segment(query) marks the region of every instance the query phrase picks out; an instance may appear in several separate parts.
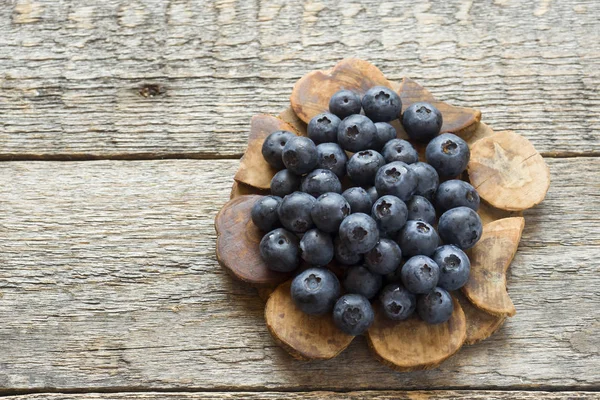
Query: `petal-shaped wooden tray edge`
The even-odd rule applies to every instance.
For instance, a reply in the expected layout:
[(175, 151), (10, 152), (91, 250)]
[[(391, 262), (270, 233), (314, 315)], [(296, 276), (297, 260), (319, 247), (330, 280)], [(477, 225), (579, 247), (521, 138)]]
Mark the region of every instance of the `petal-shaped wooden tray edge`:
[(240, 162), (240, 166), (234, 178), (235, 181), (260, 189), (269, 189), (271, 179), (277, 171), (266, 162), (262, 155), (262, 148), (264, 141), (268, 135), (278, 130), (286, 130), (298, 134), (297, 130), (291, 125), (279, 118), (269, 115), (261, 114), (253, 117), (251, 121), (250, 133), (248, 139), (248, 146)]
[(466, 318), (467, 328), (466, 339), (465, 344), (471, 345), (486, 339), (495, 333), (504, 323), (506, 319), (506, 316), (497, 316), (489, 314), (479, 309), (472, 304), (460, 291), (457, 291), (452, 293), (460, 303)]
[(292, 273), (282, 273), (270, 270), (263, 261), (260, 255), (259, 246), (263, 233), (252, 223), (250, 213), (252, 206), (260, 196), (254, 195), (243, 195), (230, 200), (215, 217), (215, 227), (217, 234), (216, 251), (217, 259), (222, 267), (235, 278), (255, 286), (275, 286), (291, 277)]
[(367, 334), (369, 345), (378, 359), (385, 364), (394, 369), (402, 372), (434, 368), (456, 353), (465, 342), (467, 335), (467, 324), (465, 315), (457, 299), (453, 297), (454, 310), (449, 320), (443, 324), (431, 325), (421, 320), (416, 315), (404, 321), (397, 322), (389, 320), (376, 308), (376, 319)]
[(270, 332), (276, 342), (295, 358), (302, 360), (310, 360), (329, 359), (336, 356), (349, 346), (354, 337), (341, 332), (334, 324), (331, 314), (316, 316), (306, 314), (296, 307), (291, 298), (290, 292), (291, 280), (280, 285), (268, 298), (265, 310), (265, 321)]
[(512, 217), (494, 221), (484, 225), (481, 239), (469, 252), (471, 263), (471, 270), (468, 281), (461, 290), (474, 306), (488, 313), (499, 316), (513, 316), (516, 312), (514, 305), (507, 292), (506, 279), (506, 273), (517, 250), (525, 222), (522, 217)]

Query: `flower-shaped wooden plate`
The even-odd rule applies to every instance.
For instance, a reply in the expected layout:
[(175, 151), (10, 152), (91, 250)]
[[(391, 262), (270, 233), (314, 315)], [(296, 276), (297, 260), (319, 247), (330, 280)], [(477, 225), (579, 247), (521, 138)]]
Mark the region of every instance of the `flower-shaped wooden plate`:
[[(399, 83), (388, 81), (380, 70), (368, 62), (357, 59), (344, 59), (330, 70), (309, 72), (295, 84), (291, 96), (291, 107), (277, 116), (259, 115), (252, 118), (248, 146), (235, 177), (230, 200), (215, 217), (217, 236), (217, 257), (221, 266), (234, 277), (258, 288), (259, 295), (266, 300), (265, 317), (268, 328), (276, 342), (296, 358), (308, 360), (333, 358), (345, 349), (354, 339), (334, 327), (331, 316), (313, 316), (302, 313), (291, 300), (289, 288), (292, 274), (273, 272), (261, 260), (258, 245), (262, 235), (250, 219), (250, 209), (259, 196), (269, 193), (270, 180), (276, 172), (263, 159), (261, 150), (264, 139), (275, 130), (286, 130), (305, 136), (307, 123), (313, 116), (328, 110), (329, 97), (341, 89), (350, 89), (361, 95), (372, 86), (381, 85), (393, 88), (401, 97), (403, 110), (414, 102), (425, 101), (432, 103), (443, 113), (442, 132), (451, 132), (464, 138), (470, 146), (471, 156), (467, 171), (469, 180), (478, 191), (483, 201), (478, 212), (484, 224), (482, 237), (476, 246), (470, 250), (471, 272), (468, 282), (461, 290), (453, 293), (454, 311), (448, 322), (431, 326), (415, 316), (407, 321), (395, 322), (385, 319), (375, 303), (376, 319), (366, 335), (375, 357), (392, 368), (403, 371), (433, 368), (460, 350), (461, 346), (486, 339), (499, 329), (508, 317), (515, 315), (515, 307), (507, 292), (506, 273), (516, 252), (525, 223), (521, 211), (541, 203), (550, 185), (549, 171), (543, 159), (528, 140), (510, 131), (494, 133), (490, 127), (480, 121), (481, 113), (474, 109), (454, 106), (435, 99), (431, 93), (411, 79), (405, 78)], [(408, 139), (400, 123), (393, 121), (399, 137)], [(333, 263), (327, 266), (338, 274), (341, 268)], [(422, 158), (424, 148), (417, 146)]]

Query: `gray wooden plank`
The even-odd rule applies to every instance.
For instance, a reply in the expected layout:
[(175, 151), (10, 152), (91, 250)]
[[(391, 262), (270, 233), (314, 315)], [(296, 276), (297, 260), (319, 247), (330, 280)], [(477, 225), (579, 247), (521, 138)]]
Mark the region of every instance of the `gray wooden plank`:
[(573, 392), (513, 391), (483, 391), (461, 390), (459, 391), (360, 391), (340, 393), (323, 391), (309, 392), (242, 392), (176, 393), (124, 393), (106, 394), (100, 393), (78, 394), (48, 394), (50, 393), (11, 396), (5, 397), (9, 400), (115, 400), (129, 399), (150, 400), (219, 400), (223, 399), (264, 400), (284, 399), (293, 400), (310, 400), (333, 399), (356, 400), (373, 399), (378, 400), (408, 400), (449, 399), (466, 398), (475, 400), (516, 399), (544, 399), (548, 400), (571, 399), (600, 399), (600, 394), (596, 392)]
[(343, 57), (356, 56), (373, 61), (392, 79), (410, 76), (430, 88), (435, 95), (456, 104), (481, 108), (484, 121), (497, 130), (512, 129), (528, 137), (543, 154), (599, 154), (600, 76), (600, 3), (594, 0), (546, 1), (533, 2), (452, 0), (443, 3), (398, 1), (324, 1), (316, 2), (200, 0), (138, 1), (123, 0), (91, 1), (15, 0), (0, 8), (0, 158), (154, 158), (178, 155), (189, 157), (239, 156), (243, 152), (251, 116), (260, 113), (277, 113), (286, 108), (293, 83), (311, 69), (328, 68)]
[(487, 389), (565, 388), (594, 389), (599, 388), (600, 305), (598, 263), (600, 256), (600, 231), (598, 227), (600, 158), (548, 159), (553, 181), (545, 203), (526, 213), (526, 230), (508, 277), (509, 291), (519, 312), (495, 336), (479, 344), (466, 347), (436, 370), (400, 374), (377, 363), (370, 353), (363, 338), (359, 338), (336, 359), (323, 362), (295, 362), (271, 340), (263, 320), (263, 304), (253, 289), (233, 281), (215, 263), (213, 217), (228, 197), (237, 160), (98, 161), (94, 162), (0, 162), (0, 386), (1, 390), (127, 388), (131, 390), (169, 389), (220, 390), (323, 390), (472, 388)]

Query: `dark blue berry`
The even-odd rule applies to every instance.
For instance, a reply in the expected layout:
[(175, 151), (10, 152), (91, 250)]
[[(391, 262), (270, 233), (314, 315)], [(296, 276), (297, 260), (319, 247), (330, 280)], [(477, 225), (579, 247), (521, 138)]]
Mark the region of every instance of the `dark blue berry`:
[(385, 164), (385, 161), (382, 155), (376, 151), (372, 150), (364, 150), (356, 153), (351, 157), (347, 164), (347, 173), (349, 177), (356, 185), (363, 186), (370, 186), (374, 184), (375, 176), (379, 168)]
[(297, 268), (300, 262), (299, 240), (296, 235), (282, 228), (278, 228), (266, 234), (262, 239), (259, 246), (261, 257), (270, 269), (282, 272), (290, 272)]
[(375, 185), (377, 192), (380, 196), (389, 194), (397, 197), (404, 201), (408, 201), (413, 194), (418, 184), (418, 179), (415, 173), (405, 163), (396, 161), (382, 166), (378, 171), (375, 178)]
[(404, 320), (411, 316), (414, 312), (416, 307), (416, 296), (410, 292), (399, 283), (391, 283), (384, 287), (379, 296), (383, 311), (387, 318), (393, 320)]
[(438, 324), (443, 323), (449, 320), (453, 311), (453, 302), (449, 293), (441, 288), (437, 287), (430, 292), (426, 294), (418, 296), (417, 301), (417, 312), (421, 319), (430, 324)]
[(362, 107), (366, 116), (370, 118), (373, 122), (386, 122), (394, 120), (398, 118), (400, 114), (402, 106), (401, 100), (398, 94), (390, 88), (382, 86), (375, 86), (368, 90), (362, 98)]
[(382, 154), (386, 162), (388, 163), (396, 161), (400, 161), (409, 164), (416, 163), (418, 160), (418, 153), (414, 148), (408, 141), (401, 139), (394, 139), (388, 142), (383, 146)]
[(330, 100), (329, 105), (329, 111), (337, 116), (342, 119), (354, 114), (359, 114), (361, 110), (361, 101), (359, 96), (355, 93), (349, 90), (340, 90), (333, 95)]
[(439, 267), (430, 257), (419, 255), (408, 259), (401, 269), (401, 278), (404, 285), (410, 292), (417, 294), (422, 294), (427, 293), (435, 288), (438, 282), (439, 276)]
[(305, 137), (294, 137), (289, 140), (283, 148), (282, 159), (285, 167), (295, 174), (301, 175), (311, 171), (317, 166), (317, 151), (316, 146), (313, 141)]
[(340, 225), (344, 218), (350, 215), (351, 210), (350, 206), (344, 197), (337, 193), (326, 193), (318, 197), (311, 211), (312, 220), (319, 229), (325, 232), (332, 233), (337, 233)]
[(334, 240), (334, 256), (337, 262), (344, 265), (355, 265), (361, 263), (363, 258), (363, 255), (350, 250), (349, 245), (345, 243), (337, 236)]
[(369, 149), (375, 136), (376, 128), (373, 122), (368, 118), (362, 115), (356, 114), (343, 119), (338, 128), (338, 134), (337, 139), (339, 145), (345, 150), (353, 152), (356, 152)]
[(356, 294), (346, 294), (339, 299), (334, 306), (333, 313), (333, 319), (334, 323), (340, 330), (349, 335), (355, 336), (363, 334), (370, 327), (374, 320), (374, 313), (371, 305), (369, 301), (366, 297)]
[(400, 230), (404, 226), (407, 221), (407, 217), (408, 213), (406, 204), (396, 196), (388, 195), (384, 195), (377, 200), (373, 205), (371, 215), (376, 222), (380, 230), (386, 232), (392, 232)]
[(377, 245), (367, 253), (365, 255), (365, 265), (374, 273), (384, 275), (394, 272), (400, 265), (402, 261), (402, 253), (400, 248), (397, 243), (389, 239), (380, 239)]
[(478, 213), (467, 207), (458, 207), (446, 211), (440, 218), (438, 222), (438, 232), (443, 242), (447, 244), (453, 244), (464, 250), (473, 247), (480, 239), (482, 232), (482, 223)]
[(395, 128), (390, 124), (386, 122), (375, 122), (376, 132), (374, 140), (371, 147), (377, 151), (381, 151), (386, 143), (393, 139), (397, 138), (397, 133)]
[(429, 142), (426, 148), (426, 158), (428, 163), (435, 168), (440, 177), (455, 177), (459, 175), (466, 169), (470, 156), (470, 151), (467, 144), (464, 140), (453, 134), (446, 133), (438, 136)]
[(322, 143), (317, 146), (318, 159), (317, 162), (317, 168), (330, 170), (336, 174), (341, 179), (346, 173), (346, 163), (348, 159), (344, 150), (336, 143)]
[(337, 299), (339, 298), (341, 289), (338, 278), (330, 271), (324, 268), (309, 268), (295, 277), (291, 285), (291, 296), (293, 301), (300, 310), (308, 314), (319, 315), (327, 313), (331, 311)]
[(445, 245), (437, 248), (431, 258), (438, 264), (440, 271), (438, 285), (444, 289), (450, 291), (456, 290), (462, 287), (468, 281), (470, 270), (470, 261), (467, 255), (460, 249), (453, 245)]
[(361, 213), (354, 213), (344, 219), (341, 224), (339, 230), (340, 239), (347, 244), (350, 250), (362, 254), (367, 252), (373, 248), (377, 243), (379, 239), (379, 231), (376, 223), (369, 215)]
[(284, 169), (284, 164), (282, 160), (282, 153), (284, 147), (290, 139), (297, 137), (294, 133), (287, 131), (282, 130), (271, 133), (263, 143), (262, 150), (262, 154), (265, 160), (273, 167), (278, 170)]
[(371, 199), (371, 200), (373, 204), (379, 197), (379, 195), (375, 186), (372, 186), (367, 189), (367, 193), (368, 193)]
[(301, 258), (310, 265), (319, 266), (323, 266), (331, 262), (334, 256), (334, 251), (333, 242), (330, 235), (327, 233), (314, 228), (305, 233), (300, 241)]
[(254, 224), (260, 229), (265, 232), (270, 231), (280, 225), (279, 224), (278, 209), (282, 199), (277, 196), (263, 196), (257, 201), (256, 201), (251, 210), (251, 217)]
[(335, 115), (330, 113), (321, 113), (311, 119), (307, 127), (308, 137), (317, 145), (322, 143), (333, 142), (337, 142), (337, 132), (341, 119)]
[(306, 193), (300, 192), (295, 192), (284, 197), (278, 210), (279, 219), (284, 228), (296, 233), (303, 233), (312, 228), (314, 225), (311, 215), (312, 208), (316, 201), (314, 197)]
[(364, 296), (369, 299), (373, 298), (378, 293), (382, 286), (382, 276), (378, 274), (374, 274), (370, 270), (363, 266), (351, 266), (347, 271), (343, 283), (344, 288), (348, 293), (359, 294)]
[(301, 185), (301, 190), (315, 197), (319, 197), (320, 195), (331, 192), (337, 193), (341, 193), (342, 187), (340, 180), (332, 171), (325, 169), (315, 169), (304, 178)]
[(414, 194), (422, 196), (428, 199), (428, 200), (432, 200), (435, 193), (439, 184), (439, 177), (437, 171), (430, 165), (426, 163), (422, 162), (418, 162), (409, 165), (409, 168), (416, 174), (418, 178), (418, 183)]
[(287, 169), (282, 170), (277, 172), (273, 177), (270, 184), (271, 194), (276, 196), (283, 197), (296, 191), (300, 191), (301, 178)]
[(450, 209), (463, 206), (478, 211), (480, 203), (480, 198), (474, 187), (468, 183), (461, 180), (449, 180), (441, 183), (435, 195), (435, 205), (442, 213)]
[(414, 195), (406, 204), (408, 211), (408, 220), (423, 221), (427, 222), (428, 224), (433, 225), (436, 223), (436, 212), (434, 207), (425, 197)]
[(351, 209), (351, 213), (361, 213), (370, 214), (372, 206), (372, 202), (371, 197), (365, 189), (358, 187), (353, 187), (344, 191), (342, 195), (347, 201), (350, 205)]
[(439, 244), (439, 236), (433, 226), (423, 221), (408, 220), (400, 232), (398, 238), (398, 242), (404, 255), (409, 257), (411, 256), (422, 255), (431, 256)]
[(439, 134), (443, 123), (442, 113), (430, 103), (422, 102), (418, 102), (407, 107), (402, 116), (402, 124), (409, 137), (413, 140), (426, 143)]

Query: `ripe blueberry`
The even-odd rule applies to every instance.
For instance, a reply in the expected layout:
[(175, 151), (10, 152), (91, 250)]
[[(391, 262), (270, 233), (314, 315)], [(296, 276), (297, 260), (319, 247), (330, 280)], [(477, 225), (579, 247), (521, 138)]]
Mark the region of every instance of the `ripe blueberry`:
[(278, 228), (266, 234), (262, 239), (259, 246), (261, 257), (271, 270), (283, 272), (290, 272), (297, 268), (300, 262), (299, 239), (292, 233), (282, 228)]
[(338, 128), (338, 134), (337, 139), (339, 145), (345, 150), (353, 152), (356, 152), (369, 149), (375, 136), (376, 128), (373, 122), (368, 118), (359, 114), (355, 114), (343, 119)]
[(284, 227), (289, 230), (296, 233), (302, 233), (312, 228), (314, 225), (311, 215), (312, 208), (316, 201), (314, 197), (306, 193), (300, 192), (295, 192), (284, 197), (278, 209), (279, 220)]
[(449, 244), (453, 244), (464, 250), (473, 247), (480, 239), (482, 232), (482, 223), (478, 213), (467, 207), (458, 207), (446, 211), (440, 218), (438, 222), (438, 228), (439, 234), (444, 243)]
[(398, 238), (398, 242), (403, 252), (404, 256), (409, 256), (424, 255), (431, 256), (439, 244), (439, 236), (435, 229), (429, 224), (423, 221), (408, 220), (400, 232)]
[(271, 194), (275, 196), (283, 197), (296, 191), (300, 190), (300, 186), (301, 182), (300, 176), (293, 173), (287, 169), (282, 170), (277, 172), (272, 178), (270, 186), (271, 190)]
[(341, 240), (348, 244), (349, 250), (362, 254), (366, 253), (376, 245), (379, 239), (379, 233), (376, 222), (367, 214), (359, 213), (354, 213), (344, 219), (341, 224), (339, 229), (339, 233)]
[(338, 299), (333, 310), (333, 319), (334, 323), (340, 330), (349, 335), (356, 336), (362, 334), (368, 330), (374, 320), (374, 313), (371, 305), (369, 301), (366, 297), (356, 294), (346, 294)]
[(347, 164), (347, 173), (350, 179), (358, 186), (366, 186), (373, 185), (375, 176), (379, 168), (385, 164), (385, 161), (382, 155), (376, 151), (372, 150), (364, 150), (356, 153), (351, 157)]
[(397, 133), (395, 128), (390, 124), (386, 122), (375, 122), (376, 132), (374, 140), (371, 147), (377, 151), (381, 151), (381, 150), (387, 142), (397, 137)]
[(341, 179), (346, 173), (346, 163), (348, 159), (344, 150), (336, 143), (322, 143), (317, 146), (318, 159), (317, 162), (317, 168), (330, 170), (336, 174)]
[(430, 257), (419, 255), (408, 259), (401, 269), (401, 279), (404, 285), (411, 293), (421, 294), (427, 293), (435, 288), (438, 282), (439, 276), (439, 267)]
[(301, 190), (315, 197), (318, 197), (323, 194), (328, 192), (341, 193), (342, 189), (341, 183), (337, 176), (331, 171), (327, 169), (315, 169), (304, 178), (301, 185)]
[(292, 299), (298, 308), (305, 313), (316, 315), (324, 314), (331, 311), (336, 301), (340, 294), (341, 287), (338, 279), (330, 270), (323, 268), (309, 268), (295, 277), (291, 285), (291, 295)]
[(416, 174), (418, 178), (418, 183), (414, 194), (422, 196), (428, 199), (428, 200), (432, 200), (435, 193), (439, 184), (439, 177), (437, 171), (430, 165), (426, 163), (422, 162), (418, 162), (409, 165), (409, 168)]
[(401, 112), (402, 104), (401, 100), (398, 94), (390, 88), (382, 86), (375, 86), (368, 90), (362, 98), (362, 107), (366, 116), (370, 118), (373, 122), (387, 122), (398, 118)]
[(411, 139), (421, 142), (427, 142), (429, 141), (439, 134), (443, 123), (442, 113), (430, 103), (418, 102), (407, 107), (402, 116), (402, 124), (405, 130)]
[(333, 95), (330, 100), (329, 104), (329, 108), (330, 112), (342, 119), (354, 114), (359, 114), (361, 110), (361, 104), (360, 97), (355, 93), (349, 90), (340, 90)]
[(375, 185), (377, 192), (380, 196), (389, 194), (397, 197), (404, 201), (408, 201), (413, 194), (418, 184), (418, 179), (416, 174), (405, 163), (396, 161), (382, 166), (378, 171), (375, 178)]
[(424, 221), (433, 226), (436, 222), (436, 212), (432, 204), (425, 197), (414, 195), (406, 204), (408, 211), (408, 220)]
[(319, 229), (325, 232), (332, 233), (337, 233), (340, 225), (344, 218), (350, 215), (351, 210), (350, 206), (344, 197), (337, 193), (326, 193), (318, 197), (311, 211), (312, 220)]
[(464, 140), (453, 134), (446, 133), (438, 136), (429, 142), (426, 148), (426, 158), (428, 163), (435, 168), (440, 177), (455, 177), (461, 174), (467, 166), (470, 156), (470, 151), (467, 144)]
[(387, 142), (383, 147), (382, 154), (386, 162), (390, 163), (394, 161), (400, 161), (409, 164), (416, 163), (418, 160), (418, 156), (417, 152), (414, 148), (408, 141), (401, 139), (394, 139)]
[(371, 199), (371, 200), (373, 204), (379, 197), (379, 195), (375, 186), (372, 186), (367, 189), (367, 193), (368, 193)]
[(374, 274), (370, 270), (363, 266), (353, 266), (348, 268), (343, 283), (345, 290), (349, 293), (359, 294), (364, 296), (369, 299), (374, 297), (382, 287), (382, 276), (378, 274)]
[(380, 230), (386, 232), (392, 232), (400, 230), (404, 226), (407, 221), (407, 217), (408, 213), (406, 204), (396, 196), (388, 195), (384, 195), (377, 200), (373, 205), (371, 215), (376, 222)]
[(323, 266), (332, 261), (334, 254), (333, 242), (329, 234), (317, 229), (311, 229), (305, 233), (300, 241), (301, 258), (309, 264), (317, 266)]
[(468, 281), (470, 270), (470, 261), (467, 255), (460, 249), (453, 245), (445, 245), (437, 248), (431, 258), (439, 265), (440, 273), (438, 285), (444, 289), (451, 291), (461, 288)]
[(416, 307), (416, 296), (399, 283), (391, 283), (384, 287), (379, 296), (383, 311), (387, 318), (393, 320), (404, 320), (411, 316), (414, 312)]
[(364, 189), (360, 187), (351, 187), (343, 192), (342, 195), (347, 201), (350, 205), (351, 209), (351, 213), (361, 213), (370, 214), (372, 206), (372, 202), (371, 197), (368, 192)]
[(377, 245), (367, 253), (365, 255), (365, 265), (374, 273), (384, 275), (394, 272), (400, 265), (402, 261), (402, 253), (400, 248), (397, 243), (389, 239), (380, 239)]
[(271, 133), (263, 143), (262, 150), (262, 154), (265, 160), (273, 167), (278, 170), (284, 169), (284, 164), (282, 160), (282, 153), (284, 147), (290, 139), (297, 137), (294, 133), (287, 131), (282, 130)]
[(264, 196), (255, 202), (251, 210), (251, 217), (254, 224), (261, 230), (266, 232), (270, 231), (279, 225), (278, 209), (282, 199), (277, 196)]
[(453, 302), (449, 293), (445, 290), (439, 287), (437, 287), (426, 294), (418, 296), (417, 301), (417, 313), (424, 321), (430, 324), (439, 324), (449, 320), (453, 311)]
[(308, 137), (317, 145), (322, 143), (333, 142), (337, 142), (337, 130), (341, 120), (336, 115), (329, 113), (321, 113), (311, 119), (307, 127)]
[(363, 255), (350, 250), (349, 245), (345, 243), (337, 236), (334, 240), (334, 256), (337, 262), (344, 265), (355, 265), (361, 263), (363, 258)]
[(435, 205), (442, 213), (450, 209), (463, 206), (477, 211), (480, 204), (480, 198), (474, 187), (468, 183), (461, 180), (449, 180), (441, 183), (435, 195)]
[(305, 137), (294, 137), (289, 140), (283, 148), (282, 159), (285, 167), (295, 174), (301, 175), (311, 171), (317, 166), (317, 150), (313, 141)]

